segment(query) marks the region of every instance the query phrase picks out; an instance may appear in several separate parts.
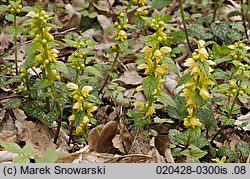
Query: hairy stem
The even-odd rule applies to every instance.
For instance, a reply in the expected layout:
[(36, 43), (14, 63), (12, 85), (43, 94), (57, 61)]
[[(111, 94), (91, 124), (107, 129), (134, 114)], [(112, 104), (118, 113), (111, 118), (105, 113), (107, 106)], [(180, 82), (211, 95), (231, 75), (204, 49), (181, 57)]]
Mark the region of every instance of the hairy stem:
[[(118, 61), (119, 52), (117, 52), (115, 58), (113, 62), (110, 70), (108, 71), (111, 73), (112, 73)], [(102, 93), (104, 88), (107, 84), (111, 77), (108, 75), (107, 75), (105, 79), (103, 84), (98, 93), (100, 95)]]
[(14, 19), (13, 23), (14, 29), (14, 44), (15, 48), (14, 49), (15, 51), (14, 55), (15, 59), (15, 70), (17, 76), (18, 74), (18, 61), (17, 56), (18, 58), (17, 53), (17, 22), (16, 18), (17, 20), (16, 15), (16, 11), (14, 14)]

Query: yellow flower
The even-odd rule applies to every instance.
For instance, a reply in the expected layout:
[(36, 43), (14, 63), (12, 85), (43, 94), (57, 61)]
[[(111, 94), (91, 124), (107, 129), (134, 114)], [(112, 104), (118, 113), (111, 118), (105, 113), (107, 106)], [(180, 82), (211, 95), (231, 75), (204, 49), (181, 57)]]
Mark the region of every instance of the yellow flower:
[(82, 127), (78, 126), (76, 129), (76, 133), (77, 135), (82, 133)]
[(90, 94), (89, 93), (93, 88), (90, 86), (84, 86), (81, 91), (81, 92), (84, 97), (86, 97)]
[(185, 117), (183, 125), (187, 128), (190, 126), (190, 123), (188, 119), (186, 118)]
[(97, 108), (97, 107), (92, 105), (92, 106), (87, 109), (87, 114), (89, 117), (93, 117), (93, 116), (92, 112), (96, 110)]
[(76, 90), (77, 88), (78, 90), (78, 85), (74, 83), (68, 83), (67, 86), (68, 88)]
[(145, 47), (140, 51), (143, 52), (145, 55), (145, 59), (149, 59), (152, 55), (152, 49), (149, 47)]
[(166, 54), (171, 52), (173, 50), (169, 47), (165, 46), (160, 48), (161, 53)]
[(198, 55), (201, 61), (203, 61), (208, 58), (209, 55), (208, 54), (207, 50), (205, 48), (200, 48), (202, 49), (199, 49), (198, 53), (200, 54)]
[(89, 118), (86, 116), (84, 116), (82, 122), (83, 124), (84, 122), (84, 124), (89, 122)]
[(74, 115), (73, 113), (71, 116), (69, 116), (68, 120), (70, 121), (74, 121), (75, 116)]
[(135, 103), (134, 101), (134, 106), (141, 108), (140, 109), (140, 111), (143, 111), (144, 109), (144, 103), (137, 101)]
[(157, 67), (155, 73), (156, 76), (161, 76), (167, 73), (167, 65), (165, 64), (160, 64), (162, 65), (157, 65)]
[(184, 66), (191, 67), (196, 66), (196, 62), (192, 59), (194, 58), (188, 58), (187, 60), (186, 58), (186, 62), (185, 60)]
[(193, 128), (197, 127), (195, 126), (200, 127), (202, 125), (198, 118), (194, 117), (193, 116), (190, 120), (190, 126)]
[(136, 89), (137, 92), (142, 91), (143, 91), (143, 89), (142, 85), (139, 85)]
[(147, 111), (146, 114), (146, 116), (152, 116), (153, 114), (154, 112), (155, 114), (155, 108), (152, 106), (150, 106)]
[(154, 55), (156, 58), (162, 58), (162, 54), (160, 50), (156, 49), (158, 50), (155, 50)]
[(72, 108), (75, 109), (81, 109), (81, 104), (78, 102), (76, 102), (73, 106)]
[(224, 156), (220, 159), (221, 158), (212, 159), (212, 161), (215, 161), (217, 163), (225, 163), (226, 159), (226, 156)]
[(199, 48), (203, 47), (204, 46), (206, 42), (203, 40), (199, 40), (198, 43)]
[(207, 90), (208, 89), (203, 88), (201, 89), (199, 94), (200, 94), (202, 98), (206, 100), (209, 99), (209, 94)]
[(35, 13), (32, 11), (31, 11), (25, 16), (28, 16), (33, 18), (36, 14), (37, 13)]

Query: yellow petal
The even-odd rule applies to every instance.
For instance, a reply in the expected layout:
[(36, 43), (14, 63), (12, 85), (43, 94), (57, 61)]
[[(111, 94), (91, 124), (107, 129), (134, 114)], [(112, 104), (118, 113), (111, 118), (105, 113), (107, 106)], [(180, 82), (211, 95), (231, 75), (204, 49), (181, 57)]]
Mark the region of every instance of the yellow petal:
[(74, 83), (68, 83), (67, 86), (68, 88), (76, 90), (77, 88), (78, 90), (78, 85)]
[(201, 89), (199, 94), (200, 94), (202, 98), (206, 100), (209, 99), (209, 94), (207, 90), (203, 88)]
[(134, 106), (138, 106), (142, 112), (143, 109), (144, 111), (144, 103), (137, 101), (135, 103), (134, 101)]
[(137, 68), (140, 69), (144, 69), (148, 67), (148, 65), (146, 64), (140, 64), (140, 66), (139, 64)]
[(141, 51), (141, 52), (146, 53), (150, 53), (151, 52), (151, 48), (149, 47), (144, 47)]
[(157, 49), (156, 51), (155, 49), (154, 56), (157, 57), (162, 57), (162, 55), (161, 51)]
[(171, 52), (173, 50), (169, 47), (165, 46), (160, 48), (161, 53), (162, 53), (166, 54)]
[(188, 60), (187, 58), (184, 64), (184, 66), (185, 66), (189, 67), (197, 65), (196, 64), (196, 63), (192, 58), (188, 58)]
[(143, 91), (143, 89), (142, 85), (139, 85), (136, 89), (136, 91), (140, 92), (138, 91)]
[(70, 116), (69, 116), (68, 120), (70, 121), (74, 121), (74, 116), (75, 118), (74, 114)]
[(203, 40), (199, 40), (198, 43), (199, 47), (203, 47), (204, 46), (206, 42)]
[(72, 108), (75, 109), (79, 109), (81, 106), (79, 102), (76, 102), (73, 106)]
[(77, 135), (82, 133), (82, 127), (78, 126), (76, 129), (76, 133)]
[(153, 113), (155, 113), (155, 108), (152, 106), (151, 105), (148, 109), (147, 114), (146, 112), (146, 116), (152, 116)]
[(93, 88), (90, 86), (84, 86), (81, 91), (81, 92), (84, 97), (86, 97), (90, 94), (89, 93)]
[(32, 17), (33, 18), (36, 14), (32, 11), (30, 11), (26, 16)]
[(84, 124), (89, 122), (89, 118), (86, 116), (84, 116), (82, 122), (83, 124), (84, 122)]

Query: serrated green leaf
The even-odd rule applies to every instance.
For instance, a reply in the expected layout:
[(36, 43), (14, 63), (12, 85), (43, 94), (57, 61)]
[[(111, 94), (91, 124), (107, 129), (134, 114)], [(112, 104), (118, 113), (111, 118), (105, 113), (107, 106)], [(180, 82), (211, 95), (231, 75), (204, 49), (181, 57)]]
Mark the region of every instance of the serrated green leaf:
[(157, 100), (162, 103), (165, 107), (170, 106), (176, 106), (176, 103), (170, 96), (163, 92), (160, 92), (157, 96)]
[(179, 73), (176, 66), (175, 62), (170, 58), (169, 57), (165, 57), (163, 60), (163, 63), (167, 65), (167, 66), (171, 71), (172, 72), (176, 74), (177, 76)]
[(29, 157), (21, 155), (22, 156), (18, 156), (13, 159), (13, 162), (16, 163), (30, 163), (30, 161)]
[(172, 0), (153, 0), (151, 7), (152, 5), (152, 9), (161, 9), (168, 6), (169, 5), (174, 1)]
[(152, 96), (151, 95), (157, 87), (158, 82), (158, 78), (153, 76), (148, 76), (144, 78), (142, 82), (142, 86), (143, 86), (144, 93), (147, 99), (148, 99)]
[(55, 82), (53, 80), (47, 79), (43, 79), (38, 82), (38, 87), (41, 89), (45, 88), (53, 84)]
[(240, 141), (236, 143), (235, 146), (235, 151), (239, 153), (240, 155), (249, 156), (250, 154), (250, 148), (249, 144), (243, 141)]
[(171, 143), (171, 144), (178, 145), (186, 145), (187, 141), (188, 138), (187, 133), (183, 133), (178, 130), (174, 129), (170, 129), (169, 132), (169, 136)]
[(55, 69), (61, 72), (66, 75), (68, 75), (69, 72), (68, 71), (66, 64), (61, 61), (55, 61), (57, 62), (53, 64)]
[(9, 142), (4, 141), (0, 140), (0, 145), (3, 147), (5, 147), (3, 148), (9, 152), (17, 154), (22, 154), (23, 151), (20, 146), (15, 143)]
[(190, 73), (185, 73), (187, 74), (182, 75), (178, 81), (176, 88), (177, 87), (178, 87), (184, 84), (192, 79), (192, 75), (191, 77)]
[(222, 125), (231, 125), (236, 121), (232, 118), (229, 118), (225, 116), (220, 116), (219, 119), (220, 120)]
[(29, 157), (33, 155), (34, 151), (34, 147), (30, 144), (26, 144), (23, 148), (23, 155)]
[(188, 135), (192, 137), (192, 140), (195, 140), (199, 138), (201, 134), (201, 130), (200, 127), (194, 127), (196, 128), (190, 127), (189, 127), (187, 131)]
[(207, 154), (207, 152), (202, 150), (197, 147), (193, 145), (190, 145), (188, 148), (190, 149), (187, 149), (180, 153), (182, 154), (182, 155), (193, 158), (199, 159), (203, 157)]
[(41, 44), (39, 42), (35, 41), (33, 42), (32, 42), (26, 46), (25, 53), (26, 54), (24, 64), (23, 62), (23, 66), (26, 70), (32, 67), (34, 63), (36, 55), (36, 51), (41, 47)]
[(202, 125), (203, 123), (205, 127), (209, 132), (211, 129), (215, 129), (217, 126), (217, 124), (214, 117), (214, 114), (210, 105), (208, 104), (209, 105), (205, 105), (201, 108), (198, 108), (197, 111), (197, 116), (200, 121), (201, 123), (202, 121)]
[(21, 104), (21, 100), (18, 98), (12, 98), (14, 99), (10, 99), (4, 106), (7, 108), (18, 108)]
[(88, 66), (83, 69), (85, 70), (89, 73), (95, 76), (102, 77), (102, 75), (99, 71), (99, 70), (92, 66)]
[(199, 40), (202, 39), (204, 40), (213, 38), (213, 35), (209, 33), (207, 33), (205, 29), (202, 25), (198, 24), (193, 24), (189, 26), (188, 27), (188, 34), (193, 37)]
[(54, 111), (52, 111), (47, 114), (46, 115), (44, 118), (44, 119), (48, 125), (50, 125), (57, 119), (58, 115), (58, 113)]
[(216, 92), (221, 92), (222, 93), (228, 90), (229, 90), (230, 86), (229, 84), (221, 84), (219, 85), (215, 87), (214, 87), (213, 91)]
[(202, 72), (206, 74), (206, 76), (209, 76), (207, 77), (211, 76), (209, 72), (209, 64), (207, 63), (201, 62), (203, 61), (198, 60), (197, 63), (198, 67), (202, 70)]
[(188, 114), (186, 104), (184, 99), (186, 98), (179, 96), (181, 95), (177, 95), (174, 99), (175, 103), (176, 101), (176, 106), (168, 106), (167, 111), (168, 115), (172, 118), (180, 120), (185, 118)]
[(97, 97), (94, 95), (90, 94), (90, 95), (86, 97), (86, 100), (92, 103), (96, 104), (100, 105), (98, 104), (103, 104), (102, 100), (98, 97)]
[(146, 36), (144, 39), (144, 43), (149, 46), (151, 46), (155, 44), (159, 43), (157, 39), (158, 38), (156, 38), (153, 36)]

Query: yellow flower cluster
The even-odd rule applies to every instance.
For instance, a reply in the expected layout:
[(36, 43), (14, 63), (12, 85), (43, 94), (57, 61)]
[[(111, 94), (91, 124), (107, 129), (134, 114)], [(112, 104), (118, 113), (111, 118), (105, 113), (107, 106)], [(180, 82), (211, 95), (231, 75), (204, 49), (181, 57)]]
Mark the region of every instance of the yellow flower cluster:
[(147, 104), (145, 104), (141, 102), (138, 101), (134, 103), (135, 108), (136, 107), (140, 107), (139, 108), (140, 111), (145, 113), (144, 119), (148, 117), (150, 117), (155, 113), (155, 109), (152, 105), (150, 106)]
[(156, 31), (152, 36), (160, 42), (165, 42), (167, 39), (167, 35), (168, 34), (164, 33), (164, 29), (166, 28), (166, 24), (161, 20), (159, 21), (155, 19), (152, 19), (152, 20), (149, 25), (150, 25), (150, 27), (154, 28)]
[(147, 16), (148, 14), (148, 10), (144, 9), (144, 10), (140, 7), (136, 9), (135, 16)]
[(132, 0), (132, 3), (139, 6), (143, 6), (145, 4), (145, 0)]
[(192, 55), (192, 58), (188, 58), (184, 64), (185, 66), (189, 67), (188, 70), (189, 70), (192, 77), (192, 79), (185, 83), (185, 88), (181, 96), (185, 97), (188, 108), (188, 110), (191, 117), (193, 114), (193, 110), (198, 107), (193, 98), (193, 93), (194, 91), (198, 91), (201, 97), (205, 100), (209, 99), (208, 85), (213, 85), (214, 81), (209, 78), (206, 73), (202, 70), (198, 64), (198, 63), (207, 65), (208, 69), (207, 73), (210, 74), (213, 70), (210, 66), (210, 65), (214, 65), (214, 62), (208, 59), (209, 56), (207, 51), (205, 48), (205, 41), (202, 40), (198, 41), (198, 47)]
[(227, 46), (231, 49), (230, 55), (234, 58), (233, 59), (237, 60), (238, 59), (240, 60), (244, 58), (245, 54), (247, 54), (247, 52), (250, 48), (250, 47), (245, 44), (244, 43), (240, 41), (241, 42), (237, 42), (232, 45)]
[[(56, 63), (57, 54), (60, 52), (48, 44), (53, 41), (54, 41), (54, 37), (49, 33), (50, 28), (48, 27), (47, 26), (47, 21), (49, 17), (44, 10), (42, 10), (36, 13), (32, 11), (30, 11), (27, 15), (27, 16), (32, 18), (29, 23), (30, 23), (32, 31), (30, 36), (34, 37), (34, 42), (39, 42), (42, 46), (38, 51), (38, 56), (37, 54), (34, 62), (34, 66), (39, 68), (42, 70), (44, 69), (52, 63)], [(49, 79), (54, 80), (59, 80), (60, 76), (58, 75), (56, 70), (49, 67), (48, 70), (48, 75)]]
[[(72, 83), (68, 83), (67, 86), (69, 88), (73, 90), (74, 90), (71, 94), (71, 95), (76, 102), (74, 104), (72, 108), (78, 111), (79, 112), (83, 112), (84, 114), (84, 116), (78, 127), (76, 129), (76, 133), (79, 134), (81, 133), (83, 128), (85, 127), (91, 126), (91, 124), (89, 124), (90, 118), (93, 118), (93, 116), (92, 112), (96, 110), (98, 108), (91, 103), (87, 101), (86, 102), (86, 97), (88, 97), (90, 92), (93, 88), (90, 86), (83, 86), (80, 90), (77, 84)], [(71, 122), (75, 120), (75, 115), (73, 114), (68, 118)]]
[(184, 119), (184, 125), (186, 128), (193, 127), (191, 128), (201, 127), (202, 123), (200, 122), (198, 118), (194, 117), (190, 117), (190, 116)]
[(114, 36), (113, 34), (113, 39), (117, 42), (124, 42), (127, 38), (126, 32), (124, 31), (128, 28), (127, 27), (128, 20), (126, 16), (122, 11), (119, 15), (119, 22), (115, 22), (114, 25), (116, 30), (115, 31)]
[(165, 64), (160, 64), (160, 63), (164, 56), (172, 51), (173, 50), (169, 47), (164, 46), (159, 49), (158, 50), (155, 44), (153, 47), (144, 47), (141, 52), (145, 53), (144, 54), (144, 64), (140, 64), (138, 67), (138, 69), (145, 69), (145, 70), (144, 74), (148, 75), (152, 75), (152, 74), (156, 77), (163, 77), (167, 72), (167, 65)]

